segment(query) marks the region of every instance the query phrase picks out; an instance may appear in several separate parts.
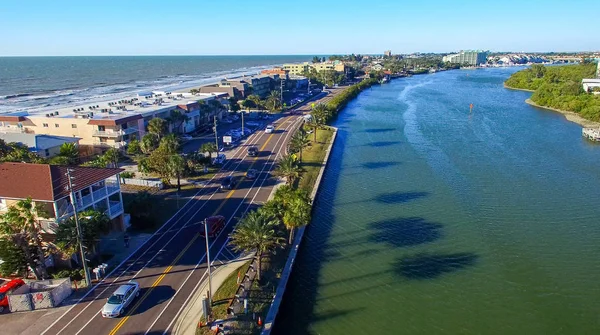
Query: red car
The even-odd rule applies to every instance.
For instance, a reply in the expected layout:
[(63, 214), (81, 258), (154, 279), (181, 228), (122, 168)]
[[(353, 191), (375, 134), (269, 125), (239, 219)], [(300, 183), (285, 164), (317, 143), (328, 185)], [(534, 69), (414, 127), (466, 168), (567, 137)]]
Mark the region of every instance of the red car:
[(9, 307), (8, 296), (8, 294), (12, 292), (18, 288), (26, 283), (23, 280), (19, 279), (14, 279), (5, 284), (0, 287), (0, 312), (1, 312), (5, 311), (3, 310)]
[[(222, 230), (225, 225), (225, 217), (220, 215), (216, 215), (218, 216), (212, 216), (206, 219), (207, 220), (208, 230), (208, 236), (210, 237), (214, 237)], [(204, 237), (205, 235), (205, 230), (204, 225), (201, 225), (201, 228), (200, 235)]]

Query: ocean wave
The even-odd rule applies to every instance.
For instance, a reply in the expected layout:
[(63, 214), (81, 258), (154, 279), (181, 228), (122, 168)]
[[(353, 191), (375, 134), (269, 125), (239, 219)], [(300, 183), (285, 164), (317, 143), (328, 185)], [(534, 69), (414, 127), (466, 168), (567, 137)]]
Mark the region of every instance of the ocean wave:
[(0, 96), (0, 99), (8, 100), (9, 99), (15, 99), (15, 98), (31, 96), (31, 94), (27, 93), (23, 93), (19, 94), (15, 94), (3, 96)]

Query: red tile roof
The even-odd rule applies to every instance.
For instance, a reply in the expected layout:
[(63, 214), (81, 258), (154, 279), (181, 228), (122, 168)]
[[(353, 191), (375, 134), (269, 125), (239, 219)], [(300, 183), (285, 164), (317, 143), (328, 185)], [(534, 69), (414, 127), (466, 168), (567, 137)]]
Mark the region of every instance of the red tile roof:
[(0, 166), (0, 197), (9, 198), (22, 199), (30, 197), (34, 200), (43, 201), (54, 201), (60, 199), (69, 195), (67, 190), (68, 180), (66, 174), (68, 168), (73, 170), (71, 174), (74, 179), (74, 190), (78, 191), (120, 173), (124, 169), (114, 168), (71, 167), (42, 164), (16, 163), (2, 163)]

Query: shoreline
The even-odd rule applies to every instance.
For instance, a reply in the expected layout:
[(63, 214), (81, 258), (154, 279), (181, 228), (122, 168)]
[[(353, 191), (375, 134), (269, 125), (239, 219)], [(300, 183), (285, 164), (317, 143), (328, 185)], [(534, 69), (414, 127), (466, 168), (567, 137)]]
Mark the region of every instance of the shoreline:
[[(600, 128), (600, 122), (593, 121), (585, 119), (575, 112), (562, 110), (556, 108), (544, 106), (538, 104), (531, 100), (531, 98), (526, 98), (525, 103), (533, 107), (562, 114), (568, 121), (575, 123), (585, 128)], [(504, 88), (512, 90), (530, 92), (532, 93), (536, 91), (532, 90), (510, 87), (503, 83)]]

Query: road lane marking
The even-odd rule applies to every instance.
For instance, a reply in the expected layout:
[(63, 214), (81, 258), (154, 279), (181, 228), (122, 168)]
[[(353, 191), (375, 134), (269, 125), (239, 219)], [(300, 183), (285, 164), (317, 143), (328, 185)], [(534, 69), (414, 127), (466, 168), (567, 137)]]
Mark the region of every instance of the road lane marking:
[(126, 316), (122, 319), (120, 321), (113, 329), (108, 335), (114, 335), (123, 325), (129, 318), (132, 314), (150, 294), (155, 287), (159, 285), (166, 275), (170, 272), (173, 267), (181, 258), (185, 253), (198, 238), (199, 234), (197, 233), (191, 241), (187, 245), (178, 255), (174, 261), (172, 262), (170, 266), (165, 269), (161, 275), (155, 281), (152, 285), (138, 301), (129, 311)]
[[(163, 234), (143, 253), (116, 278), (101, 292), (91, 301), (73, 318), (62, 328), (58, 331), (57, 335), (64, 330), (74, 321), (105, 292), (117, 281), (149, 251), (159, 242), (160, 242), (165, 235)], [(146, 242), (144, 242), (104, 278), (90, 290), (46, 329), (41, 335), (45, 334), (47, 332), (60, 320), (100, 285), (128, 260), (139, 250), (144, 246)], [(148, 241), (152, 238), (176, 216), (180, 211), (184, 209), (186, 205), (200, 193), (205, 189), (202, 188), (179, 210), (168, 220), (152, 235), (145, 241)], [(247, 142), (252, 142), (256, 143), (261, 139), (263, 134), (257, 132), (252, 135), (252, 139), (249, 137)], [(179, 228), (175, 234), (165, 245), (166, 246), (191, 220), (190, 218), (183, 227)], [(219, 175), (229, 163), (228, 161), (210, 180), (211, 181)], [(77, 333), (78, 334), (99, 314), (95, 314)], [(206, 203), (206, 201), (192, 214), (192, 218), (203, 208)], [(237, 148), (232, 157), (237, 156), (239, 152), (244, 153), (241, 146)], [(233, 174), (242, 163), (243, 159), (235, 166), (234, 170), (228, 173), (228, 175)], [(136, 273), (132, 279), (136, 277), (139, 273), (142, 270), (154, 259), (155, 255), (151, 260)], [(174, 225), (185, 219), (185, 215), (174, 221)], [(196, 207), (193, 205), (185, 211), (184, 215), (191, 211)], [(209, 201), (217, 193), (216, 189), (210, 196)]]
[[(153, 284), (149, 291), (147, 291), (137, 304), (131, 309), (127, 316), (120, 321), (118, 325), (108, 334), (110, 335), (114, 335), (123, 325), (129, 318), (129, 317), (146, 298), (150, 293), (155, 285)], [(212, 214), (213, 216), (221, 210), (225, 204), (233, 194), (235, 191), (235, 189), (230, 191), (226, 198), (222, 201), (220, 205), (214, 213)], [(262, 151), (270, 141), (274, 134), (271, 134), (263, 145), (260, 150)], [(178, 258), (174, 261), (177, 262), (182, 255), (186, 251), (190, 244), (189, 243), (187, 248), (182, 251), (183, 252), (178, 255)], [(276, 129), (277, 130), (279, 130), (283, 125), (283, 123), (280, 123)], [(251, 167), (255, 164), (258, 157), (256, 157), (252, 163), (250, 167)], [(196, 211), (190, 220), (194, 217), (203, 206), (197, 211)], [(164, 275), (158, 278), (161, 280), (164, 278)], [(236, 188), (242, 182), (240, 181), (236, 186)], [(146, 266), (144, 266), (138, 273), (143, 270)], [(217, 191), (215, 191), (211, 197), (212, 198)], [(240, 167), (239, 166), (243, 160), (236, 166)], [(251, 187), (248, 192), (249, 193), (252, 189)], [(197, 235), (194, 239), (194, 241), (197, 237)], [(228, 219), (231, 221), (232, 218)], [(216, 238), (215, 240), (214, 244), (216, 242)], [(234, 170), (231, 174), (233, 174)], [(176, 235), (172, 237), (174, 238)], [(168, 244), (170, 241), (166, 243)], [(87, 324), (83, 327), (87, 326)], [(83, 330), (83, 328), (79, 330)], [(159, 280), (156, 281), (160, 282)], [(167, 272), (166, 271), (165, 276)], [(237, 208), (236, 211), (237, 213)], [(182, 229), (184, 228), (183, 226)], [(137, 272), (136, 275), (137, 277)]]
[[(168, 303), (143, 335), (148, 334), (167, 309), (173, 300), (177, 295), (193, 274), (199, 267), (201, 263), (205, 261), (206, 255), (205, 253), (200, 259), (194, 268), (190, 272), (173, 297), (169, 299)], [(164, 330), (163, 335), (165, 335), (171, 327), (187, 304), (202, 282), (207, 274), (206, 270), (200, 279), (193, 289), (191, 295), (186, 299), (169, 324)], [(264, 184), (269, 178), (264, 178), (246, 209), (242, 215), (242, 216), (247, 213), (256, 198), (260, 192)], [(272, 170), (277, 160), (277, 157), (282, 156), (281, 150), (279, 150), (273, 161), (267, 162), (260, 173), (264, 172), (265, 168), (270, 164), (268, 172)], [(211, 268), (223, 249), (227, 246), (229, 240), (229, 236), (219, 250), (211, 264)], [(278, 145), (281, 139), (283, 139), (282, 145), (284, 145), (292, 132), (288, 132), (287, 136), (282, 137), (277, 141), (276, 146)], [(240, 203), (228, 221), (226, 225), (228, 225), (243, 203)], [(247, 197), (258, 179), (257, 179), (247, 193), (246, 196)], [(286, 128), (286, 130), (291, 129), (296, 125), (292, 123), (292, 126)], [(218, 237), (217, 237), (210, 246), (211, 249)]]
[[(206, 253), (198, 262), (192, 271), (188, 275), (175, 294), (169, 301), (145, 333), (144, 335), (148, 334), (167, 309), (173, 300), (190, 278), (194, 272), (204, 260), (206, 256)], [(164, 330), (163, 335), (166, 335), (190, 300), (207, 274), (206, 270), (201, 278), (192, 290), (192, 294), (186, 299), (168, 325)], [(260, 192), (264, 184), (269, 178), (264, 178), (242, 216), (247, 213), (256, 198)], [(280, 149), (274, 159), (266, 164), (261, 171), (261, 174), (270, 163), (270, 166), (268, 172), (272, 171), (278, 157), (284, 155)], [(211, 265), (214, 264), (222, 250), (227, 246), (230, 237), (228, 237), (217, 253)], [(283, 139), (282, 145), (285, 145), (287, 139), (288, 139), (292, 132), (290, 131), (286, 136), (279, 139)], [(296, 125), (293, 123), (291, 127), (285, 129), (287, 130), (292, 129)], [(234, 214), (239, 210), (239, 207), (244, 203), (240, 203)], [(210, 246), (212, 249), (212, 245), (217, 241), (216, 240)], [(280, 143), (278, 139), (276, 146)], [(246, 196), (251, 192), (249, 191)], [(232, 220), (233, 216), (229, 219)], [(229, 224), (228, 220), (227, 226)]]

